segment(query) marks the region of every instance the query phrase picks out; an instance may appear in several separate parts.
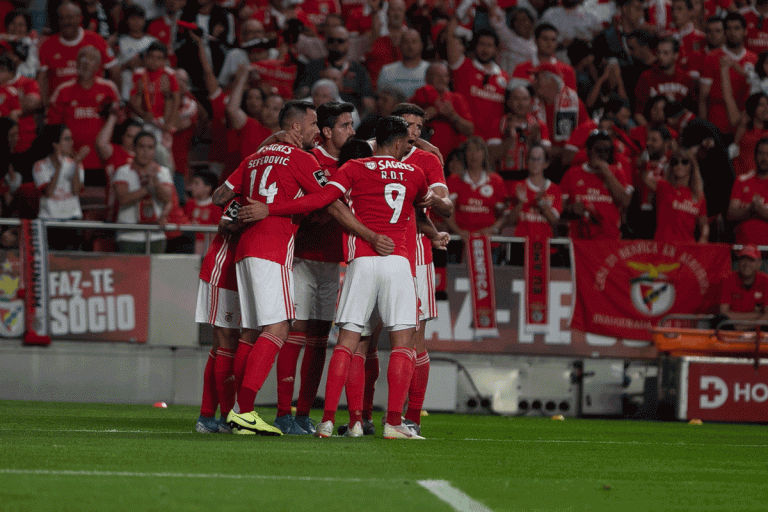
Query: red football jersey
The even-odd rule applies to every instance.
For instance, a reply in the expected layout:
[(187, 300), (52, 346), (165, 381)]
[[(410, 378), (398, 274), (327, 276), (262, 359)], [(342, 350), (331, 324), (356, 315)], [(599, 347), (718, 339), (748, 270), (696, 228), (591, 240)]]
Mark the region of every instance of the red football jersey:
[(693, 90), (694, 80), (690, 74), (676, 65), (672, 75), (668, 75), (657, 67), (647, 70), (641, 74), (635, 89), (635, 111), (643, 113), (647, 102), (650, 98), (658, 96), (664, 96), (669, 100), (675, 102), (680, 102), (690, 95)]
[(680, 48), (679, 57), (677, 62), (680, 68), (693, 76), (699, 76), (699, 69), (695, 67), (697, 60), (695, 56), (701, 52), (706, 46), (706, 38), (704, 33), (696, 28), (690, 22), (689, 26), (673, 34), (680, 42)]
[[(364, 225), (376, 233), (388, 236), (396, 244), (392, 254), (402, 256), (409, 260), (413, 274), (415, 275), (415, 259), (410, 257), (413, 245), (409, 249), (409, 240), (413, 240), (413, 232), (408, 232), (408, 223), (415, 223), (415, 204), (427, 195), (428, 187), (423, 172), (418, 167), (396, 160), (389, 156), (376, 156), (367, 158), (349, 161), (341, 167), (328, 184), (321, 192), (290, 203), (270, 207), (270, 215), (282, 215), (307, 212), (328, 204), (346, 194), (350, 208)], [(375, 250), (366, 242), (351, 234), (347, 238), (348, 261), (358, 257), (378, 256)]]
[[(295, 251), (295, 257), (316, 261), (338, 263), (345, 261), (344, 246), (344, 230), (333, 218), (320, 225), (313, 224), (309, 216), (302, 221), (296, 236)], [(338, 169), (338, 159), (329, 155), (321, 145), (311, 151), (317, 160), (326, 178), (331, 179)]]
[(694, 200), (690, 189), (684, 186), (677, 188), (664, 180), (659, 180), (657, 184), (655, 195), (657, 225), (654, 240), (671, 243), (686, 242), (696, 242), (695, 234), (698, 218), (707, 216), (705, 197)]
[(101, 63), (102, 69), (109, 66), (114, 59), (112, 52), (103, 38), (97, 34), (87, 30), (81, 29), (79, 36), (73, 41), (65, 41), (55, 34), (49, 37), (41, 44), (39, 52), (40, 64), (40, 70), (45, 71), (48, 81), (48, 90), (49, 94), (63, 83), (76, 77), (76, 58), (80, 49), (86, 46), (94, 46), (100, 53), (102, 59)]
[[(19, 132), (19, 140), (15, 149), (16, 152), (24, 152), (30, 147), (36, 136), (36, 129), (35, 112), (21, 116), (18, 120)], [(22, 99), (28, 97), (40, 97), (40, 90), (38, 82), (34, 79), (18, 74), (10, 83), (19, 93)]]
[(768, 26), (764, 17), (756, 10), (754, 6), (750, 5), (741, 9), (739, 12), (744, 18), (747, 24), (744, 45), (746, 49), (753, 52), (758, 55), (768, 49)]
[(75, 79), (63, 84), (56, 89), (51, 98), (48, 114), (47, 124), (64, 123), (72, 130), (76, 152), (85, 145), (91, 147), (91, 151), (82, 162), (85, 169), (101, 168), (102, 164), (93, 146), (95, 140), (105, 121), (100, 114), (103, 108), (111, 104), (119, 102), (119, 93), (114, 83), (109, 80), (97, 78), (94, 85), (89, 89), (84, 89)]
[[(321, 190), (326, 177), (314, 156), (294, 146), (281, 143), (276, 143), (261, 148), (243, 161), (235, 172), (224, 183), (237, 194), (270, 205), (280, 205), (291, 201), (305, 194)], [(266, 218), (249, 226), (241, 233), (236, 255), (236, 261), (251, 257), (269, 260), (288, 267), (292, 267), (294, 238), (298, 225), (291, 218), (274, 216)]]
[[(199, 277), (202, 280), (209, 283), (214, 286), (234, 291), (238, 291), (236, 273), (235, 258), (237, 239), (233, 237), (226, 239), (220, 234), (216, 233), (202, 262)], [(224, 210), (223, 217), (232, 219), (231, 212), (239, 207), (238, 198), (231, 200)], [(215, 220), (217, 224), (220, 217)]]
[[(439, 92), (431, 85), (426, 85), (416, 91), (409, 101), (425, 109), (435, 105), (439, 101), (450, 103), (458, 115), (463, 119), (473, 121), (471, 110), (466, 98), (462, 95), (451, 91)], [(444, 156), (466, 140), (466, 136), (456, 130), (453, 123), (440, 114), (425, 122), (425, 128), (434, 131), (429, 141), (436, 146)]]
[(454, 204), (454, 218), (457, 225), (464, 230), (475, 232), (492, 225), (497, 220), (497, 213), (503, 208), (507, 197), (506, 186), (502, 178), (496, 173), (486, 173), (477, 184), (467, 177), (452, 175), (448, 177), (447, 184), (450, 191), (450, 197)]
[[(563, 82), (571, 89), (576, 89), (577, 87), (575, 71), (573, 67), (559, 60), (553, 56), (549, 62), (555, 65), (563, 78)], [(512, 74), (512, 78), (521, 78), (533, 82), (535, 77), (532, 71), (537, 68), (540, 63), (537, 57), (536, 61), (531, 60), (522, 62), (515, 67)]]
[(17, 89), (9, 84), (4, 85), (0, 85), (0, 117), (9, 117), (12, 112), (17, 111), (19, 114), (21, 110), (19, 93)]
[[(621, 219), (621, 210), (615, 202), (602, 178), (593, 171), (586, 163), (580, 166), (571, 167), (565, 174), (560, 184), (564, 204), (579, 202), (583, 203), (587, 210), (584, 218), (570, 222), (570, 228), (569, 237), (576, 239), (618, 239), (622, 236), (620, 231)], [(633, 189), (627, 176), (621, 168), (611, 165), (610, 170), (630, 195)]]
[(329, 13), (341, 13), (341, 8), (338, 0), (305, 0), (301, 5), (302, 10), (304, 11), (311, 22), (316, 26), (321, 26)]
[[(553, 237), (554, 235), (550, 224), (538, 208), (533, 205), (542, 189), (546, 192), (541, 198), (550, 203), (549, 207), (558, 219), (562, 210), (562, 196), (559, 186), (547, 180), (542, 188), (537, 187), (531, 183), (529, 179), (518, 183), (526, 189), (526, 200), (515, 228), (514, 237), (540, 236)], [(517, 200), (516, 195), (512, 195), (515, 199), (512, 207), (516, 206)]]
[(729, 305), (732, 312), (748, 313), (751, 312), (765, 312), (768, 298), (768, 275), (762, 272), (757, 272), (755, 282), (748, 288), (744, 287), (743, 283), (737, 273), (734, 272), (723, 281), (723, 285), (720, 303)]
[[(475, 60), (467, 58), (461, 58), (451, 71), (455, 92), (463, 94), (468, 101), (472, 112), (478, 113), (475, 125), (475, 134), (486, 140), (499, 138), (498, 129), (500, 121), (504, 114), (505, 94), (509, 76), (495, 63), (489, 73), (482, 64)], [(482, 122), (479, 116), (482, 112)]]
[(654, 192), (649, 189), (645, 184), (643, 180), (643, 175), (650, 171), (652, 176), (657, 180), (663, 179), (664, 174), (668, 165), (669, 155), (667, 154), (660, 159), (652, 162), (644, 160), (635, 170), (633, 178), (633, 184), (638, 192), (640, 203), (640, 209), (644, 211), (652, 211), (655, 205)]
[[(736, 60), (741, 67), (747, 71), (754, 69), (758, 56), (754, 53), (744, 49), (737, 55), (732, 53), (724, 46), (709, 53), (704, 61), (704, 66), (701, 73), (701, 84), (711, 84), (709, 99), (708, 119), (723, 133), (733, 133), (734, 129), (729, 122), (722, 91), (720, 75), (720, 60), (722, 56), (726, 55)], [(737, 105), (744, 105), (751, 89), (745, 77), (732, 68), (729, 70), (734, 99)]]
[[(762, 201), (768, 203), (768, 179), (762, 178), (752, 171), (737, 178), (733, 186), (731, 194), (731, 200), (737, 200), (743, 204), (750, 204), (755, 196), (761, 197)], [(765, 245), (768, 241), (768, 222), (756, 216), (751, 216), (738, 224), (735, 230), (735, 241), (739, 244), (750, 244)]]
[[(445, 187), (447, 192), (447, 187), (442, 166), (438, 157), (433, 154), (415, 147), (401, 160), (420, 168), (424, 174), (430, 189), (434, 189), (440, 187)], [(416, 240), (415, 251), (416, 265), (427, 265), (433, 262), (432, 247), (431, 239), (421, 234), (417, 234)]]
[(142, 106), (146, 111), (151, 112), (155, 119), (162, 119), (164, 116), (165, 102), (165, 97), (162, 91), (162, 82), (167, 80), (171, 92), (179, 92), (179, 85), (174, 70), (169, 67), (162, 67), (156, 70), (152, 71), (142, 68), (138, 68), (133, 74), (133, 87), (131, 91), (131, 96), (139, 95), (139, 88), (141, 88), (142, 100)]

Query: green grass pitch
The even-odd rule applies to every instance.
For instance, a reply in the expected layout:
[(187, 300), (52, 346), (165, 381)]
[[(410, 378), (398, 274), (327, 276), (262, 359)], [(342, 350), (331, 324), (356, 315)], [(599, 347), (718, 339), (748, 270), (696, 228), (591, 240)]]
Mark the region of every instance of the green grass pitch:
[[(48, 403), (0, 401), (0, 511), (213, 511), (424, 512), (461, 510), (518, 511), (725, 511), (768, 510), (768, 431), (765, 426), (747, 425), (667, 423), (617, 420), (522, 418), (433, 414), (423, 419), (424, 441), (382, 440), (380, 426), (375, 437), (364, 439), (203, 435), (192, 432), (199, 409), (180, 405), (158, 410), (149, 406)], [(446, 503), (420, 481), (439, 480), (456, 489), (463, 500)], [(274, 409), (258, 409), (264, 420), (274, 420)], [(346, 411), (339, 412), (338, 421), (346, 422)]]

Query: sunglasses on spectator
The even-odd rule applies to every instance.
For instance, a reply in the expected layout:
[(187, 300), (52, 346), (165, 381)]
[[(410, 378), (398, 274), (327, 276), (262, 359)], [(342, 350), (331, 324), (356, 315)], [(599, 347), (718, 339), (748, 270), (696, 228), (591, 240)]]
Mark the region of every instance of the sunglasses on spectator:
[(332, 37), (326, 39), (326, 43), (329, 44), (342, 44), (348, 41), (346, 40), (348, 39), (340, 38), (332, 38)]
[(669, 163), (673, 166), (680, 164), (685, 165), (686, 165), (690, 164), (690, 160), (686, 158), (678, 159), (680, 158), (672, 158)]

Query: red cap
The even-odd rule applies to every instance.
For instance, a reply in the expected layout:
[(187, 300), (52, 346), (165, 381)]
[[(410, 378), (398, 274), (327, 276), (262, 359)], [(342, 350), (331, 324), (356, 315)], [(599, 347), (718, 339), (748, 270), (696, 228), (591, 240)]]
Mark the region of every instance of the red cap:
[(755, 260), (760, 260), (762, 257), (761, 253), (755, 245), (744, 245), (737, 253), (737, 258), (746, 257)]
[(549, 72), (558, 76), (562, 78), (562, 73), (559, 67), (555, 63), (549, 62), (543, 62), (536, 67), (532, 69), (532, 74), (536, 75), (542, 72)]

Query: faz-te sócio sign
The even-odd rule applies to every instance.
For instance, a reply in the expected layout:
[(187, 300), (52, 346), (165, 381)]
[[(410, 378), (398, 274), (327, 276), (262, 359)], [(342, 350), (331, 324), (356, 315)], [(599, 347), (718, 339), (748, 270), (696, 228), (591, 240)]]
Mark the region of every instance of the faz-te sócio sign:
[(48, 276), (50, 328), (51, 335), (59, 338), (100, 341), (127, 341), (143, 343), (147, 341), (150, 261), (149, 257), (112, 255), (108, 256), (81, 254), (77, 255), (50, 255)]

